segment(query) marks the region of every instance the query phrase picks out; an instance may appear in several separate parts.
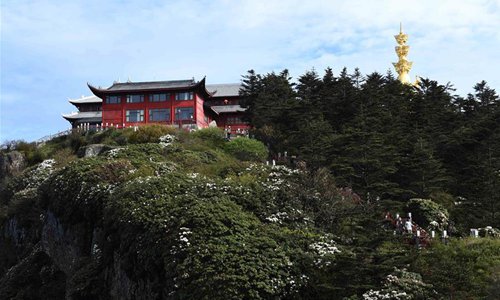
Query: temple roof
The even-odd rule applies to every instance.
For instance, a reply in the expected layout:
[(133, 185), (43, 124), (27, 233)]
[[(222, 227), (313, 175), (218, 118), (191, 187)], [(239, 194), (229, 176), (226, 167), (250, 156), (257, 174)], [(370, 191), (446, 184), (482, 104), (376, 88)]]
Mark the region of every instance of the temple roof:
[(213, 95), (205, 88), (205, 77), (197, 83), (194, 79), (186, 80), (162, 81), (140, 82), (115, 83), (108, 88), (97, 88), (88, 83), (88, 85), (93, 94), (103, 99), (106, 95), (110, 95), (118, 93), (139, 93), (147, 91), (159, 91), (157, 92), (175, 90), (197, 90), (203, 94), (207, 98)]
[(241, 83), (232, 83), (228, 84), (216, 84), (206, 85), (207, 90), (211, 92), (213, 95), (213, 97), (230, 97), (239, 96), (239, 91), (241, 87)]
[(102, 111), (93, 111), (89, 112), (76, 112), (68, 114), (63, 114), (62, 117), (68, 120), (89, 119), (102, 119)]
[(182, 88), (188, 88), (193, 86), (197, 83), (192, 79), (188, 80), (184, 80), (164, 81), (139, 82), (135, 82), (115, 83), (106, 90), (110, 91), (120, 91), (143, 90), (167, 89)]
[(69, 102), (73, 104), (78, 104), (97, 103), (102, 103), (102, 99), (94, 95), (90, 95), (92, 96), (82, 96), (81, 98), (73, 99), (69, 99)]
[(246, 111), (246, 108), (244, 108), (239, 105), (222, 105), (218, 106), (210, 106), (210, 107), (216, 114), (227, 113), (243, 112)]

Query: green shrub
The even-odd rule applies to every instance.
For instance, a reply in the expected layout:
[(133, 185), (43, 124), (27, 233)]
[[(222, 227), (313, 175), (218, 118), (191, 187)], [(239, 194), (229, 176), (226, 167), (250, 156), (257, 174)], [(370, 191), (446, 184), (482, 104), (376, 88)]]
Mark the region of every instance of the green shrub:
[(264, 144), (257, 140), (251, 139), (244, 137), (238, 137), (225, 144), (224, 149), (229, 153), (241, 160), (248, 161), (264, 161), (268, 155), (268, 151)]
[(13, 216), (17, 216), (18, 220), (20, 221), (20, 225), (27, 226), (30, 224), (34, 224), (40, 220), (40, 215), (41, 211), (39, 208), (39, 197), (38, 192), (36, 188), (29, 188), (18, 192), (13, 196), (7, 208), (7, 214), (9, 217)]
[(447, 228), (449, 221), (449, 215), (446, 209), (440, 205), (433, 201), (429, 199), (412, 199), (408, 202), (406, 210), (412, 213), (412, 218), (416, 223), (425, 228), (433, 230), (443, 230)]
[(77, 159), (77, 156), (68, 148), (62, 148), (64, 149), (57, 150), (52, 156), (55, 158), (56, 164), (55, 166), (59, 168), (65, 166), (69, 163)]
[(36, 203), (38, 198), (37, 189), (33, 188), (28, 188), (30, 189), (25, 189), (14, 194), (9, 204), (8, 211), (8, 215), (20, 214), (21, 216), (30, 211)]
[(175, 128), (162, 125), (148, 125), (146, 126), (142, 126), (138, 127), (138, 130), (134, 131), (130, 131), (130, 135), (127, 131), (126, 134), (130, 136), (128, 136), (128, 141), (133, 144), (146, 143), (157, 143), (160, 137), (169, 134), (174, 134), (176, 130)]
[(495, 278), (499, 277), (500, 253), (500, 239), (480, 238), (467, 238), (463, 239), (451, 239), (448, 245), (439, 242), (432, 244), (431, 248), (423, 251), (418, 257), (414, 265), (417, 272), (423, 275), (426, 282), (433, 284), (435, 288), (443, 298), (450, 299), (499, 299), (493, 294), (498, 292), (498, 286), (495, 293)]
[(219, 148), (223, 146), (225, 142), (224, 135), (224, 133), (222, 129), (215, 127), (209, 127), (211, 128), (206, 128), (198, 130), (192, 133), (192, 137), (198, 138), (206, 142), (210, 146)]
[(20, 152), (23, 153), (26, 159), (28, 166), (30, 166), (34, 165), (43, 161), (46, 157), (45, 153), (39, 148), (37, 146), (35, 143), (29, 143), (24, 141), (20, 141), (15, 144), (15, 149)]
[(15, 150), (26, 153), (31, 152), (32, 152), (36, 149), (36, 145), (33, 143), (29, 143), (25, 141), (18, 141), (16, 145), (15, 146)]
[(85, 145), (85, 139), (82, 135), (82, 134), (77, 131), (73, 131), (67, 138), (67, 142), (68, 146), (72, 149), (74, 153), (76, 153), (80, 147)]

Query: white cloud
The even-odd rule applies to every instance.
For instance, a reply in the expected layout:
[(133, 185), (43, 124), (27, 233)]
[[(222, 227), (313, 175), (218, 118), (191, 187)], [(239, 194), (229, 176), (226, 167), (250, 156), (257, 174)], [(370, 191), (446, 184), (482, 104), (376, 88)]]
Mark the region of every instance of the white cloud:
[[(458, 92), (465, 95), (478, 80), (486, 79), (493, 88), (499, 88), (500, 80), (495, 72), (500, 63), (497, 52), (500, 47), (500, 1), (474, 0), (448, 1), (428, 1), (391, 0), (381, 1), (357, 0), (343, 1), (255, 0), (235, 1), (225, 0), (203, 1), (42, 1), (3, 1), (2, 6), (2, 99), (4, 111), (16, 105), (6, 95), (18, 94), (22, 99), (33, 99), (33, 95), (44, 94), (49, 107), (61, 107), (66, 98), (89, 93), (85, 85), (86, 81), (105, 86), (120, 77), (123, 81), (130, 76), (132, 80), (163, 80), (206, 76), (209, 82), (235, 82), (250, 68), (263, 73), (287, 67), (295, 77), (314, 66), (319, 72), (330, 65), (338, 72), (344, 66), (351, 70), (358, 66), (364, 74), (376, 71), (383, 73), (392, 68), (391, 62), (396, 60), (393, 35), (398, 32), (400, 20), (404, 22), (404, 30), (410, 34), (410, 59), (414, 61), (413, 75), (418, 74), (444, 83), (451, 81), (459, 88)], [(60, 110), (45, 117), (47, 124), (59, 117)], [(24, 126), (35, 126), (27, 122)]]

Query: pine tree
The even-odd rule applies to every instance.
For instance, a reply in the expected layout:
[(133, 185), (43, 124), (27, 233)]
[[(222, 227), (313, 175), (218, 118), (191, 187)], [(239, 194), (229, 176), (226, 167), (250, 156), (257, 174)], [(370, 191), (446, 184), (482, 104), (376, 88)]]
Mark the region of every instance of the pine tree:
[(249, 74), (247, 79), (250, 87), (242, 89), (242, 93), (251, 95), (246, 99), (251, 99), (247, 103), (250, 113), (251, 123), (254, 127), (254, 132), (256, 136), (264, 141), (273, 152), (283, 152), (287, 143), (284, 139), (288, 136), (285, 133), (290, 130), (290, 127), (295, 127), (294, 122), (290, 122), (290, 118), (294, 113), (293, 107), (297, 106), (297, 100), (288, 70), (284, 70), (278, 74), (273, 72), (263, 76), (253, 74)]
[(346, 68), (344, 68), (341, 73), (339, 78), (335, 78), (330, 69), (326, 69), (322, 87), (320, 91), (320, 102), (319, 107), (321, 107), (327, 121), (330, 123), (335, 132), (341, 132), (349, 120), (353, 118), (356, 113), (356, 106), (353, 100), (356, 91), (351, 78), (348, 74)]
[(260, 74), (256, 74), (254, 70), (252, 69), (248, 71), (247, 70), (247, 74), (242, 76), (242, 86), (239, 91), (240, 98), (240, 102), (241, 106), (247, 108), (245, 117), (249, 123), (253, 123), (254, 109), (254, 101), (258, 96), (261, 90), (261, 82), (262, 78), (261, 78)]

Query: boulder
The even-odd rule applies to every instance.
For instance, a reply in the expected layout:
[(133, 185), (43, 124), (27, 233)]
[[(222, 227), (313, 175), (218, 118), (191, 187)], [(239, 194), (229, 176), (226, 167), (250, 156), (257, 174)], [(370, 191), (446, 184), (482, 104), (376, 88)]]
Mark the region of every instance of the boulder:
[(21, 152), (17, 151), (12, 151), (5, 154), (0, 154), (0, 180), (8, 176), (14, 175), (19, 173), (27, 166), (26, 160), (24, 156)]
[(94, 144), (86, 146), (80, 148), (77, 153), (78, 157), (91, 157), (96, 156), (106, 151), (113, 149), (113, 147), (107, 145), (101, 144)]

